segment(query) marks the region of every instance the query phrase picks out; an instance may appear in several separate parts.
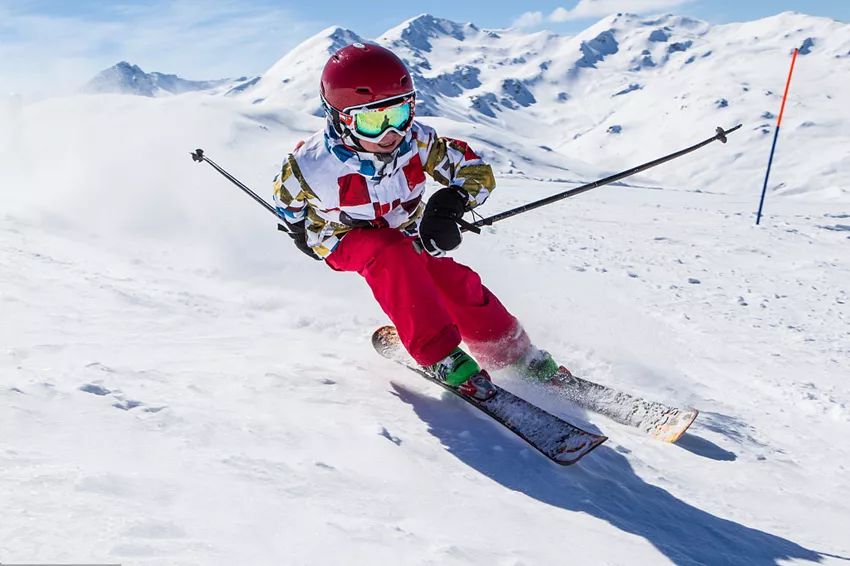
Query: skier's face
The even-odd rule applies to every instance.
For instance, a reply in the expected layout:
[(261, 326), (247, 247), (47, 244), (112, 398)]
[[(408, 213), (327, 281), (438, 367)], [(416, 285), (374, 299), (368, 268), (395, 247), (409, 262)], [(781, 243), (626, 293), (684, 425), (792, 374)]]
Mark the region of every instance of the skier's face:
[(395, 132), (388, 132), (381, 141), (377, 143), (360, 139), (359, 141), (364, 150), (370, 153), (390, 153), (395, 150), (401, 142), (404, 137)]

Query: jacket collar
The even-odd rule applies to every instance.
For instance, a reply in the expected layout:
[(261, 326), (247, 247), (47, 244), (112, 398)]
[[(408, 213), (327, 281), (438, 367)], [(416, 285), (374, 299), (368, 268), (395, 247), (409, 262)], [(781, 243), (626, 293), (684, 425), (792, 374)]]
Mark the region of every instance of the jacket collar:
[(325, 147), (329, 152), (347, 167), (375, 181), (379, 181), (384, 177), (389, 176), (408, 163), (415, 153), (416, 144), (413, 126), (408, 130), (399, 146), (390, 154), (381, 155), (365, 152), (348, 143), (328, 124), (325, 129), (324, 135)]

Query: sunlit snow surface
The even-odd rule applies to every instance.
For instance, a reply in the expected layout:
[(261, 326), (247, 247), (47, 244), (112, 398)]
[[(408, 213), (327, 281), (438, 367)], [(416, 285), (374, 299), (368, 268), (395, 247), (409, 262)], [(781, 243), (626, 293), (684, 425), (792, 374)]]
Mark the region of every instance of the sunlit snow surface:
[[(662, 444), (509, 376), (496, 377), (504, 387), (610, 440), (572, 468), (556, 467), (517, 438), (437, 388), (374, 354), (369, 341), (373, 329), (388, 322), (361, 280), (307, 259), (275, 230), (274, 219), (207, 166), (192, 164), (188, 153), (197, 147), (265, 196), (284, 154), (322, 120), (281, 103), (255, 104), (237, 97), (190, 94), (160, 99), (107, 95), (50, 100), (6, 111), (0, 151), (0, 561), (147, 564), (733, 564), (842, 563), (850, 554), (850, 444), (850, 309), (850, 203), (846, 196), (846, 170), (823, 168), (821, 158), (839, 161), (848, 135), (837, 125), (825, 133), (835, 144), (799, 146), (794, 168), (775, 165), (776, 180), (793, 179), (796, 194), (772, 192), (762, 226), (752, 224), (762, 179), (754, 164), (767, 158), (770, 137), (745, 132), (640, 177), (499, 223), (479, 236), (469, 235), (454, 257), (477, 268), (485, 282), (524, 323), (533, 340), (581, 376), (656, 400), (703, 411), (691, 430), (677, 445)], [(623, 133), (620, 146), (592, 151), (572, 151), (569, 143), (546, 150), (484, 122), (426, 119), (445, 133), (474, 140), (496, 163), (501, 185), (481, 212), (492, 214), (616, 170), (708, 137), (722, 120), (709, 112), (697, 123), (681, 123), (675, 112), (658, 118), (673, 128), (661, 141)], [(810, 107), (817, 123), (847, 124), (847, 115)], [(723, 163), (722, 182), (702, 173), (711, 163)], [(745, 148), (753, 169), (729, 158)], [(653, 107), (642, 107), (634, 119), (654, 118)], [(652, 95), (664, 105), (675, 88)]]

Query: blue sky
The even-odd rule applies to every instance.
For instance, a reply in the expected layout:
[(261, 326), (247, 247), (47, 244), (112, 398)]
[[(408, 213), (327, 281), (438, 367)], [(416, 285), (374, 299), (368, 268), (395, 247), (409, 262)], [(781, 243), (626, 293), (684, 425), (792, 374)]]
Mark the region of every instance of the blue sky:
[(850, 22), (850, 0), (816, 0), (807, 2), (783, 0), (583, 0), (555, 1), (527, 0), (523, 2), (435, 0), (426, 3), (391, 1), (353, 1), (285, 2), (266, 0), (126, 0), (119, 2), (84, 0), (0, 0), (0, 92), (18, 92), (29, 98), (74, 89), (98, 71), (124, 59), (137, 64), (146, 70), (178, 74), (187, 78), (201, 79), (260, 74), (299, 42), (333, 24), (347, 27), (366, 37), (376, 37), (388, 29), (423, 12), (461, 22), (470, 21), (483, 28), (526, 27), (530, 30), (544, 29), (569, 35), (581, 30), (605, 14), (618, 11), (645, 13), (671, 12), (696, 17), (713, 23), (752, 20), (790, 9)]

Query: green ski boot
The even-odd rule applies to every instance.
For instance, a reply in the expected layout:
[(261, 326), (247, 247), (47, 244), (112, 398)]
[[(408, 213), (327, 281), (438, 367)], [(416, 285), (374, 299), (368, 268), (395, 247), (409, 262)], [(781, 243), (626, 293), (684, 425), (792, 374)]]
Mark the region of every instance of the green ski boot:
[(547, 351), (532, 347), (529, 351), (511, 366), (519, 375), (544, 383), (551, 381), (556, 375), (561, 367), (558, 364)]
[(430, 372), (439, 380), (458, 391), (464, 395), (482, 400), (486, 400), (494, 395), (495, 391), (490, 384), (490, 379), (488, 374), (482, 370), (476, 361), (458, 346), (444, 359), (426, 368)]

